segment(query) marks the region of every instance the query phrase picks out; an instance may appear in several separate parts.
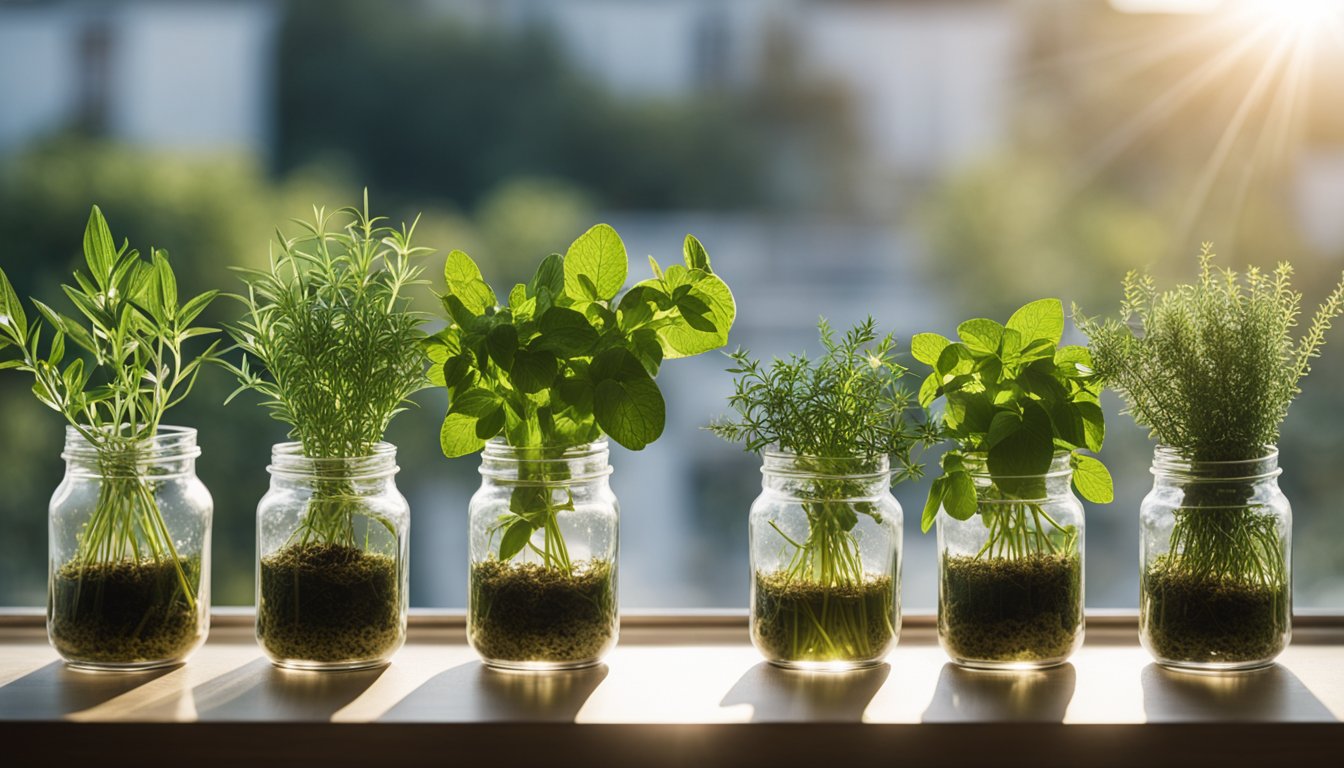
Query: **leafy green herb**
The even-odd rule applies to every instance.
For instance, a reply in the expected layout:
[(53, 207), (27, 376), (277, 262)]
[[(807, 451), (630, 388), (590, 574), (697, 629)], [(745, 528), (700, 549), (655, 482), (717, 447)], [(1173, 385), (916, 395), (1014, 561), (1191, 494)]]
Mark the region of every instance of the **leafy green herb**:
[[(628, 273), (627, 250), (613, 227), (599, 223), (574, 241), (565, 254), (545, 257), (530, 282), (513, 286), (502, 304), (470, 257), (458, 250), (449, 254), (445, 268), (447, 290), (441, 297), (451, 325), (428, 341), (432, 382), (449, 390), (449, 408), (441, 430), (441, 447), (448, 458), (479, 452), (487, 440), (500, 436), (509, 446), (532, 450), (537, 459), (557, 459), (567, 448), (593, 442), (605, 434), (628, 449), (639, 450), (660, 437), (665, 425), (665, 402), (654, 379), (665, 359), (691, 356), (724, 346), (737, 312), (730, 289), (712, 270), (706, 250), (692, 235), (685, 238), (684, 263), (663, 269), (650, 257), (654, 277), (637, 283), (617, 299)], [(527, 547), (536, 550), (547, 566), (573, 571), (555, 516), (564, 507), (534, 488), (518, 488), (510, 510), (493, 530), (501, 535), (499, 557), (507, 561)], [(545, 531), (543, 546), (532, 544), (533, 532)]]
[[(962, 322), (955, 342), (933, 333), (918, 334), (911, 340), (914, 357), (934, 369), (921, 386), (920, 401), (925, 407), (941, 397), (946, 403), (942, 422), (959, 447), (943, 455), (943, 475), (934, 481), (922, 517), (923, 531), (933, 526), (940, 507), (955, 519), (968, 520), (978, 512), (992, 531), (986, 551), (1023, 554), (1067, 546), (1077, 536), (1055, 523), (1035, 501), (1045, 497), (1045, 479), (1057, 452), (1070, 452), (1075, 485), (1083, 497), (1102, 504), (1112, 501), (1113, 487), (1109, 473), (1100, 461), (1080, 451), (1100, 451), (1106, 433), (1099, 401), (1100, 385), (1091, 369), (1091, 355), (1085, 346), (1060, 346), (1064, 329), (1064, 312), (1059, 299), (1043, 299), (1023, 306), (1003, 325), (983, 317)], [(993, 488), (979, 490), (1002, 500), (1021, 500), (1026, 504), (979, 504), (973, 474), (988, 473)], [(1059, 536), (1043, 535), (1039, 529), (1042, 519)]]
[[(718, 420), (708, 427), (717, 435), (757, 453), (772, 447), (794, 455), (795, 469), (810, 476), (803, 510), (808, 520), (808, 536), (800, 542), (775, 529), (794, 553), (789, 565), (779, 573), (757, 573), (757, 633), (780, 658), (797, 661), (870, 659), (881, 654), (894, 631), (891, 613), (892, 580), (866, 571), (854, 530), (862, 514), (882, 523), (879, 504), (871, 501), (853, 501), (871, 495), (871, 475), (886, 457), (897, 465), (891, 483), (918, 476), (923, 468), (914, 458), (915, 449), (938, 441), (938, 430), (902, 382), (908, 371), (894, 361), (896, 342), (891, 334), (879, 339), (870, 317), (838, 338), (823, 319), (818, 325), (825, 354), (814, 361), (797, 354), (765, 366), (743, 349), (732, 354), (735, 391), (728, 402), (738, 414), (735, 420)], [(869, 615), (873, 596), (887, 595), (886, 610)], [(826, 606), (816, 615), (814, 603)], [(884, 588), (873, 579), (886, 579)]]
[[(301, 444), (304, 455), (313, 459), (345, 459), (372, 456), (392, 418), (406, 409), (411, 395), (428, 386), (422, 316), (409, 310), (408, 288), (422, 283), (415, 259), (430, 250), (412, 245), (414, 225), (395, 230), (369, 214), (366, 191), (363, 209), (345, 208), (330, 214), (316, 207), (314, 221), (296, 221), (303, 231), (292, 238), (277, 231), (278, 247), (267, 270), (239, 270), (247, 286), (244, 318), (228, 330), (245, 356), (238, 365), (228, 365), (240, 382), (231, 399), (247, 389), (260, 393), (273, 418), (291, 427), (290, 435)], [(315, 542), (356, 546), (354, 519), (363, 505), (349, 502), (348, 482), (337, 478), (316, 488), (299, 535), (299, 543)]]
[[(95, 508), (81, 534), (74, 562), (86, 572), (99, 565), (129, 561), (154, 564), (170, 563), (189, 606), (196, 607), (195, 579), (189, 578), (142, 467), (143, 455), (158, 432), (166, 411), (186, 399), (203, 365), (215, 359), (216, 341), (194, 357), (187, 349), (189, 341), (218, 331), (192, 325), (217, 294), (212, 290), (179, 304), (177, 282), (165, 251), (151, 248), (148, 260), (124, 243), (117, 247), (101, 211), (94, 205), (85, 231), (83, 245), (87, 271), (75, 271), (75, 283), (62, 288), (79, 315), (62, 315), (42, 302), (33, 301), (39, 316), (29, 319), (7, 276), (0, 270), (0, 353), (13, 348), (19, 356), (0, 361), (0, 369), (17, 369), (34, 375), (34, 393), (40, 402), (61, 413), (95, 451), (103, 476)], [(45, 325), (53, 329), (44, 354), (42, 342)]]

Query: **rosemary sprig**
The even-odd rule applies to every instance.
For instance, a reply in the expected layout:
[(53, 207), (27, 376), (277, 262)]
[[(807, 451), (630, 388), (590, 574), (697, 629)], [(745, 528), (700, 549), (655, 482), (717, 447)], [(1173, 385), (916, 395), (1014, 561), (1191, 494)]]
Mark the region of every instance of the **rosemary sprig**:
[[(260, 393), (273, 418), (291, 427), (290, 436), (301, 444), (304, 455), (314, 460), (370, 457), (392, 419), (408, 407), (410, 396), (428, 385), (421, 314), (410, 311), (408, 289), (422, 283), (415, 260), (431, 250), (411, 244), (415, 223), (397, 230), (382, 224), (383, 218), (370, 216), (366, 191), (362, 208), (344, 208), (332, 213), (315, 207), (313, 221), (295, 220), (302, 232), (293, 238), (277, 232), (278, 250), (273, 250), (268, 270), (238, 270), (247, 284), (247, 295), (235, 297), (246, 306), (244, 319), (227, 329), (244, 356), (238, 364), (227, 364), (240, 383), (229, 399), (248, 389)], [(335, 479), (317, 488), (300, 535), (302, 540), (354, 545), (353, 517), (360, 505), (344, 503), (351, 493), (345, 480)]]

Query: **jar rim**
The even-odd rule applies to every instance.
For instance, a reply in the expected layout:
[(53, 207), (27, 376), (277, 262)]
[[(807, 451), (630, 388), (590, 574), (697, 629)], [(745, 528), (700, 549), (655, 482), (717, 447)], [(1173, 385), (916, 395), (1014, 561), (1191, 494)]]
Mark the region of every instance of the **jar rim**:
[[(781, 449), (769, 449), (761, 452), (762, 462), (761, 473), (775, 476), (800, 478), (817, 477), (858, 480), (874, 480), (888, 477), (892, 474), (889, 455), (881, 454), (874, 456), (850, 456), (828, 457), (809, 454), (800, 454)], [(807, 470), (789, 466), (772, 466), (772, 462), (792, 463), (800, 460), (807, 460), (840, 464), (851, 463), (865, 468), (878, 467), (869, 471), (841, 472), (832, 473)]]
[[(500, 436), (487, 441), (483, 449), (479, 473), (498, 482), (522, 486), (556, 487), (599, 479), (610, 475), (614, 472), (609, 462), (609, 444), (605, 436), (589, 443), (567, 446), (513, 446)], [(585, 461), (598, 466), (580, 465), (577, 471), (569, 471), (572, 463)], [(566, 465), (566, 472), (550, 472), (546, 469), (559, 465)], [(528, 453), (555, 451), (553, 456), (532, 456)]]
[[(166, 462), (193, 459), (201, 455), (201, 450), (197, 442), (197, 428), (174, 425), (159, 425), (154, 435), (147, 438), (130, 439), (118, 450), (90, 442), (82, 429), (71, 425), (65, 425), (65, 445), (60, 457), (66, 460), (96, 460), (107, 456), (109, 452), (115, 455), (123, 451), (136, 454), (135, 464), (139, 467)], [(113, 429), (125, 428), (123, 424), (117, 427), (85, 428), (98, 432), (111, 433)]]
[[(565, 446), (514, 446), (501, 436), (497, 436), (486, 441), (483, 451), (483, 456), (487, 455), (491, 458), (521, 462), (546, 462), (593, 457), (609, 452), (609, 441), (605, 436), (588, 443)], [(557, 455), (549, 457), (533, 458), (521, 455), (529, 451), (558, 451)]]
[(1279, 451), (1276, 445), (1268, 444), (1261, 446), (1261, 454), (1255, 458), (1228, 460), (1197, 460), (1189, 458), (1177, 448), (1166, 444), (1158, 444), (1154, 449), (1154, 458), (1149, 472), (1155, 476), (1165, 474), (1184, 474), (1193, 479), (1217, 482), (1240, 480), (1253, 480), (1274, 478), (1282, 474), (1282, 470), (1278, 465)]
[(396, 446), (386, 442), (380, 442), (374, 445), (372, 453), (363, 456), (310, 458), (304, 454), (302, 443), (293, 440), (274, 444), (272, 448), (272, 461), (266, 470), (273, 476), (282, 476), (292, 478), (311, 478), (317, 476), (337, 476), (343, 479), (355, 480), (379, 478), (395, 474), (400, 471), (396, 461)]

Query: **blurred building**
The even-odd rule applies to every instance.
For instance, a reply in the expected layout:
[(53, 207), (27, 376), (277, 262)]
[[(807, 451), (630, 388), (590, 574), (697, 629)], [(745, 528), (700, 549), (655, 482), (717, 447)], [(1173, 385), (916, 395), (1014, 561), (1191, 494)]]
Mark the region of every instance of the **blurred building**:
[(105, 2), (72, 1), (0, 3), (0, 153), (17, 148), (29, 140), (71, 129), (155, 147), (206, 150), (242, 150), (265, 154), (273, 127), (274, 35), (280, 7), (263, 1), (169, 3), (157, 1)]

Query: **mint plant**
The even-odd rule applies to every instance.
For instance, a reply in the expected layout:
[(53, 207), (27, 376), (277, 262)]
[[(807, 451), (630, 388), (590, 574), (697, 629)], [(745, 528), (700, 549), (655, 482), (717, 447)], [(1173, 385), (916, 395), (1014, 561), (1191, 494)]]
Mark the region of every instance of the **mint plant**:
[[(942, 420), (948, 436), (958, 444), (942, 458), (943, 475), (934, 481), (922, 515), (922, 530), (932, 528), (940, 507), (953, 518), (966, 521), (979, 512), (992, 532), (985, 554), (1015, 554), (1056, 548), (1059, 535), (1067, 540), (1071, 533), (1056, 525), (1031, 501), (1044, 497), (1046, 475), (1058, 451), (1069, 451), (1075, 488), (1089, 501), (1108, 504), (1113, 498), (1113, 482), (1103, 462), (1083, 451), (1100, 452), (1106, 432), (1099, 400), (1101, 386), (1091, 367), (1091, 354), (1085, 346), (1060, 346), (1064, 328), (1064, 312), (1059, 299), (1042, 299), (1020, 308), (1004, 325), (980, 317), (960, 324), (956, 343), (932, 332), (915, 335), (911, 343), (914, 358), (934, 368), (920, 388), (920, 403), (928, 407), (941, 397), (946, 402)], [(977, 490), (967, 458), (983, 461), (997, 496), (1026, 502), (1003, 510), (977, 507)], [(1044, 535), (1046, 525), (1053, 529), (1056, 536)]]
[(943, 550), (940, 562), (939, 621), (941, 640), (954, 660), (975, 665), (1022, 664), (1045, 665), (1063, 662), (1077, 645), (1082, 620), (1081, 509), (1054, 481), (1051, 470), (1067, 455), (1073, 484), (1084, 498), (1103, 504), (1113, 500), (1112, 479), (1102, 462), (1084, 451), (1100, 451), (1106, 432), (1098, 399), (1101, 387), (1091, 368), (1091, 355), (1084, 346), (1060, 346), (1064, 329), (1064, 309), (1058, 299), (1043, 299), (1023, 306), (1003, 325), (982, 317), (961, 323), (956, 342), (934, 334), (918, 334), (911, 340), (914, 357), (934, 368), (919, 391), (922, 405), (944, 399), (943, 425), (957, 446), (942, 457), (943, 475), (934, 481), (923, 512), (922, 527), (927, 532), (941, 512), (967, 525), (952, 523), (939, 535)]
[[(429, 341), (432, 381), (448, 390), (449, 406), (441, 431), (441, 450), (450, 458), (474, 453), (495, 436), (539, 459), (560, 457), (567, 448), (587, 444), (605, 435), (631, 450), (640, 450), (660, 437), (666, 423), (665, 402), (654, 379), (665, 359), (688, 357), (725, 346), (736, 312), (731, 289), (712, 271), (708, 253), (697, 239), (688, 235), (682, 248), (685, 264), (662, 267), (650, 256), (653, 275), (620, 294), (628, 275), (626, 248), (613, 227), (599, 223), (574, 241), (565, 254), (545, 257), (530, 282), (514, 285), (501, 305), (474, 262), (461, 250), (450, 253), (444, 270), (448, 289), (441, 298), (451, 324)], [(537, 486), (521, 486), (514, 491), (510, 512), (497, 522), (499, 560), (508, 561), (528, 547), (549, 567), (568, 573), (574, 569), (555, 515), (566, 508)], [(541, 544), (533, 542), (533, 533), (544, 531)]]
[[(15, 369), (34, 376), (33, 392), (41, 403), (62, 414), (95, 454), (100, 481), (94, 509), (78, 534), (74, 557), (58, 566), (52, 578), (52, 638), (64, 637), (76, 655), (97, 654), (112, 662), (170, 658), (196, 640), (200, 559), (181, 556), (175, 541), (183, 536), (169, 529), (155, 496), (157, 482), (146, 471), (165, 413), (188, 397), (203, 366), (216, 358), (217, 340), (193, 354), (191, 341), (218, 333), (214, 329), (193, 325), (217, 295), (211, 290), (180, 303), (176, 278), (165, 251), (151, 248), (146, 259), (126, 243), (118, 247), (98, 206), (93, 207), (83, 235), (85, 269), (74, 272), (74, 285), (61, 286), (77, 314), (65, 315), (34, 299), (38, 315), (30, 319), (7, 276), (0, 270), (0, 353), (14, 353), (0, 360), (0, 369)], [(102, 615), (101, 595), (113, 593), (112, 581), (145, 585), (145, 590), (120, 607), (141, 622), (137, 637), (109, 636), (107, 628), (125, 619)]]

